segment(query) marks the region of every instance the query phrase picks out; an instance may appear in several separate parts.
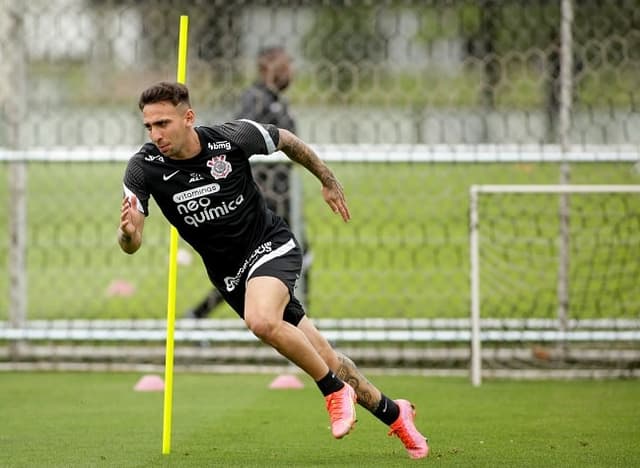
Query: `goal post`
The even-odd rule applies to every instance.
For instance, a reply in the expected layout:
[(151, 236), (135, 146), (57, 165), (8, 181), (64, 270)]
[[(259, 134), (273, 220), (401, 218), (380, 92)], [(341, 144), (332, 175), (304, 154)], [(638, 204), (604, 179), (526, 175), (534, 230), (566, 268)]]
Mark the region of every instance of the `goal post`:
[[(595, 244), (594, 248), (582, 253), (570, 248), (568, 262), (572, 260), (571, 255), (581, 254), (591, 262), (593, 270), (585, 273), (593, 277), (598, 275), (595, 256), (599, 255), (598, 249), (609, 250), (606, 254), (611, 261), (621, 254), (628, 267), (610, 264), (606, 267), (616, 270), (616, 292), (621, 298), (618, 304), (635, 309), (636, 318), (640, 309), (640, 300), (637, 294), (637, 254), (640, 249), (640, 223), (640, 185), (472, 185), (469, 190), (470, 262), (471, 381), (474, 386), (480, 385), (482, 380), (482, 344), (484, 336), (481, 326), (481, 316), (488, 314), (492, 317), (496, 316), (496, 310), (483, 311), (481, 286), (483, 257), (489, 263), (503, 261), (501, 265), (486, 267), (485, 276), (496, 275), (492, 280), (501, 283), (509, 282), (506, 294), (499, 296), (503, 301), (507, 295), (522, 296), (523, 292), (511, 288), (514, 284), (512, 275), (523, 275), (518, 280), (523, 287), (534, 291), (527, 298), (535, 300), (536, 287), (529, 282), (535, 277), (526, 270), (536, 268), (532, 256), (534, 251), (519, 257), (518, 249), (531, 249), (537, 244), (546, 244), (547, 253), (558, 255), (558, 249), (553, 245), (559, 243), (560, 230), (549, 229), (549, 225), (560, 227), (563, 222), (571, 224), (573, 218), (570, 210), (568, 219), (561, 217), (556, 204), (549, 203), (548, 196), (559, 195), (597, 197), (618, 195), (616, 202), (600, 202), (599, 211), (595, 214), (588, 212), (594, 203), (588, 201), (577, 206), (573, 217), (576, 221), (577, 229), (591, 230), (588, 234)], [(581, 332), (573, 333), (567, 323), (557, 306), (558, 317), (549, 317), (557, 329), (529, 336), (559, 342), (587, 339), (596, 335)], [(502, 217), (513, 216), (510, 222), (514, 227), (518, 221), (528, 222), (533, 220), (532, 225), (509, 229), (501, 222), (481, 212), (480, 199), (489, 196), (502, 196)], [(628, 333), (614, 330), (601, 333), (598, 338), (605, 341), (631, 338)], [(571, 282), (558, 273), (556, 281), (556, 291), (571, 291), (569, 284), (559, 284), (564, 281)], [(481, 236), (485, 222), (491, 225), (491, 232), (486, 243)], [(577, 319), (590, 319), (594, 310), (586, 310)], [(603, 283), (596, 294), (607, 294), (608, 286)], [(484, 244), (494, 253), (482, 256), (482, 248)], [(527, 195), (539, 198), (546, 195), (546, 200), (521, 199)], [(513, 261), (530, 261), (526, 264), (509, 265)], [(579, 306), (589, 309), (589, 302), (584, 300)], [(506, 196), (516, 196), (518, 200), (504, 200)], [(490, 258), (496, 251), (503, 258)], [(592, 222), (592, 218), (599, 218), (600, 226)], [(596, 298), (599, 304), (605, 302), (605, 298)], [(538, 307), (550, 308), (548, 304), (541, 303)], [(578, 291), (586, 298), (588, 291)], [(535, 311), (535, 307), (527, 307), (528, 312)], [(626, 237), (616, 239), (616, 234)], [(600, 279), (605, 282), (608, 277), (604, 276)], [(549, 222), (551, 217), (556, 217), (555, 221)], [(514, 303), (512, 309), (519, 309)], [(556, 258), (558, 264), (563, 260)], [(557, 297), (559, 303), (563, 298)]]

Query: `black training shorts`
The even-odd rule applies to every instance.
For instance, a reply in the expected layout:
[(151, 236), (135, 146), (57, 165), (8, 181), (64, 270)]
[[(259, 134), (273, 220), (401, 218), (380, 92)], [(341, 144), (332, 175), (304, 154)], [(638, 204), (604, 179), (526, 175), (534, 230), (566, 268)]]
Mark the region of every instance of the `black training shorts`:
[(269, 239), (264, 241), (253, 250), (236, 271), (230, 272), (225, 276), (220, 277), (217, 271), (215, 275), (207, 267), (209, 276), (216, 286), (225, 300), (235, 311), (240, 317), (244, 318), (245, 294), (248, 280), (253, 277), (266, 276), (278, 278), (287, 286), (291, 298), (285, 309), (283, 319), (296, 327), (305, 314), (303, 307), (294, 294), (297, 280), (299, 279), (302, 265), (302, 250), (289, 231), (281, 230)]

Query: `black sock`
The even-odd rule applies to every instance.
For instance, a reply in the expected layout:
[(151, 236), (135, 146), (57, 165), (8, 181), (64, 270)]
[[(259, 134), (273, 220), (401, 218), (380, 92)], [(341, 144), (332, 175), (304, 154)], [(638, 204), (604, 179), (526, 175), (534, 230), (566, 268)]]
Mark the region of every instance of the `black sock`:
[(397, 420), (400, 411), (398, 405), (394, 401), (390, 399), (385, 395), (381, 393), (381, 401), (376, 410), (371, 413), (383, 422), (388, 425), (390, 425)]
[(326, 396), (339, 390), (344, 387), (344, 382), (341, 380), (330, 370), (327, 375), (318, 381), (316, 383), (323, 395)]

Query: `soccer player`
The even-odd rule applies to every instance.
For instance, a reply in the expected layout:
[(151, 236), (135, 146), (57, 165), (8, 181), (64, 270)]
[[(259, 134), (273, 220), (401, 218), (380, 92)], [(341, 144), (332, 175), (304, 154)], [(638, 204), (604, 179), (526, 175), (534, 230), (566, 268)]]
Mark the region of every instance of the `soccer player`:
[[(268, 46), (259, 51), (257, 57), (258, 78), (254, 83), (243, 91), (240, 100), (240, 107), (235, 116), (236, 119), (246, 118), (260, 123), (273, 125), (296, 133), (296, 123), (289, 110), (288, 100), (282, 94), (289, 86), (293, 78), (293, 70), (290, 57), (282, 46)], [(268, 207), (282, 218), (291, 227), (290, 205), (292, 169), (290, 164), (279, 162), (251, 164), (254, 179), (263, 192)], [(222, 294), (214, 287), (207, 295), (185, 313), (185, 317), (199, 319), (207, 316), (223, 301)], [(307, 239), (303, 230), (300, 240), (303, 251), (303, 274), (299, 284), (305, 293), (305, 308), (309, 308), (309, 270), (312, 260), (312, 256)]]
[(249, 120), (238, 120), (211, 126), (195, 126), (195, 114), (190, 102), (188, 89), (182, 83), (160, 82), (143, 91), (139, 100), (142, 119), (151, 139), (129, 160), (123, 179), (124, 192), (118, 230), (118, 243), (124, 252), (134, 254), (142, 246), (144, 221), (149, 212), (149, 198), (153, 197), (166, 218), (201, 257), (212, 282), (254, 335), (299, 367), (313, 379), (324, 396), (334, 438), (342, 438), (350, 432), (356, 420), (355, 403), (359, 403), (390, 427), (390, 434), (398, 436), (413, 459), (428, 456), (428, 443), (414, 426), (415, 410), (408, 400), (392, 400), (367, 381), (349, 358), (337, 352), (307, 317), (294, 292), (302, 261), (300, 246), (283, 220), (268, 208), (252, 176), (248, 158), (255, 154), (270, 154), (279, 150), (311, 172), (320, 181), (322, 196), (331, 209), (347, 222), (350, 216), (343, 189), (333, 173), (308, 145), (287, 130)]

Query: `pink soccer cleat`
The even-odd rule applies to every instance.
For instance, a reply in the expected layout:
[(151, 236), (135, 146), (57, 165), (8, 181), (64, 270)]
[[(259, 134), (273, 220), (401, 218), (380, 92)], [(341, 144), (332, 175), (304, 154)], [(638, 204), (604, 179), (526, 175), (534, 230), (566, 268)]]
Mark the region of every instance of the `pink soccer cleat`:
[(357, 398), (354, 390), (349, 384), (345, 383), (343, 388), (335, 392), (330, 394), (325, 397), (326, 407), (329, 413), (330, 417), (332, 433), (335, 438), (339, 439), (347, 435), (353, 427), (356, 421), (355, 405)]
[(415, 408), (409, 401), (400, 399), (394, 401), (400, 407), (400, 413), (398, 418), (390, 427), (389, 436), (395, 435), (402, 441), (411, 458), (416, 459), (427, 457), (429, 452), (429, 447), (426, 439), (417, 429), (414, 424), (415, 414)]

